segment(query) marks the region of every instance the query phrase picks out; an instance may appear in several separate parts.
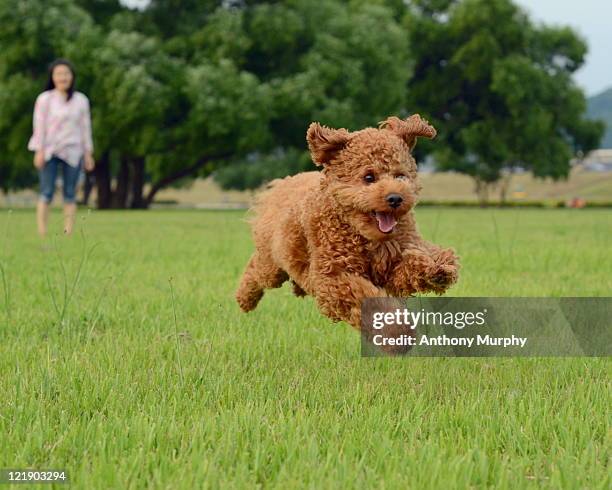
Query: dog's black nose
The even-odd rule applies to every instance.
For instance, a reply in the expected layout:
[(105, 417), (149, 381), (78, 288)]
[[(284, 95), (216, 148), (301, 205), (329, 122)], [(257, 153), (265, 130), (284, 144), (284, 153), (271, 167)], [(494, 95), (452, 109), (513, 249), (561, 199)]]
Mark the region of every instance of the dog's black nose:
[(390, 207), (395, 208), (399, 207), (403, 201), (403, 198), (398, 194), (390, 194), (386, 196), (386, 200), (388, 203)]

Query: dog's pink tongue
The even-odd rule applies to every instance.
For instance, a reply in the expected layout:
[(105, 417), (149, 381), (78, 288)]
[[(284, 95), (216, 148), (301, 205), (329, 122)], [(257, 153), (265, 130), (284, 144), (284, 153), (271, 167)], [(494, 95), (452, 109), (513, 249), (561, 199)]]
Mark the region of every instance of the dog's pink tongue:
[(381, 212), (375, 212), (375, 216), (377, 220), (379, 229), (381, 232), (386, 233), (392, 231), (397, 222), (391, 213)]

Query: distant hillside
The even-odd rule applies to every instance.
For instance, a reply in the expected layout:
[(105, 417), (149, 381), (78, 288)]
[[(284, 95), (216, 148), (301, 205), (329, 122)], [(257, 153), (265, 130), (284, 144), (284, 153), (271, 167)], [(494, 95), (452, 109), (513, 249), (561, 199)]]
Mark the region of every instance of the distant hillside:
[(600, 146), (602, 148), (612, 148), (612, 86), (609, 89), (597, 95), (588, 98), (587, 113), (590, 118), (602, 119), (606, 122), (607, 128)]

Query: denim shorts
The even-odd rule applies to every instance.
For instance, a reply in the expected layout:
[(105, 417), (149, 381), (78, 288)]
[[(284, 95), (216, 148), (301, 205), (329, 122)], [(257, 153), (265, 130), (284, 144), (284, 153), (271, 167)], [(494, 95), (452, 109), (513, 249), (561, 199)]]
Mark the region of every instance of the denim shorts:
[(57, 176), (59, 167), (62, 167), (63, 193), (63, 199), (66, 204), (75, 202), (76, 189), (82, 165), (81, 161), (77, 167), (72, 166), (63, 160), (53, 155), (45, 164), (42, 170), (39, 170), (40, 190), (40, 200), (49, 203), (52, 201), (55, 189), (55, 183)]

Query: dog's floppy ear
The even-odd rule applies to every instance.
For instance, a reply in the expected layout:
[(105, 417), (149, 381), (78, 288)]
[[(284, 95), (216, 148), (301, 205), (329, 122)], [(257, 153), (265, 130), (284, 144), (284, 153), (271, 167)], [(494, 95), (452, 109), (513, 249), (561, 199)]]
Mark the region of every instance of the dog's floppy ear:
[(421, 137), (434, 138), (437, 134), (435, 129), (425, 120), (418, 114), (413, 114), (413, 115), (404, 120), (394, 116), (388, 118), (380, 123), (379, 126), (382, 129), (386, 129), (391, 131), (401, 138), (408, 146), (410, 151), (413, 149), (417, 141), (417, 137)]
[(327, 165), (332, 160), (337, 153), (345, 147), (349, 139), (349, 132), (345, 129), (334, 129), (323, 126), (316, 122), (312, 122), (307, 131), (307, 143), (314, 162), (318, 166)]

